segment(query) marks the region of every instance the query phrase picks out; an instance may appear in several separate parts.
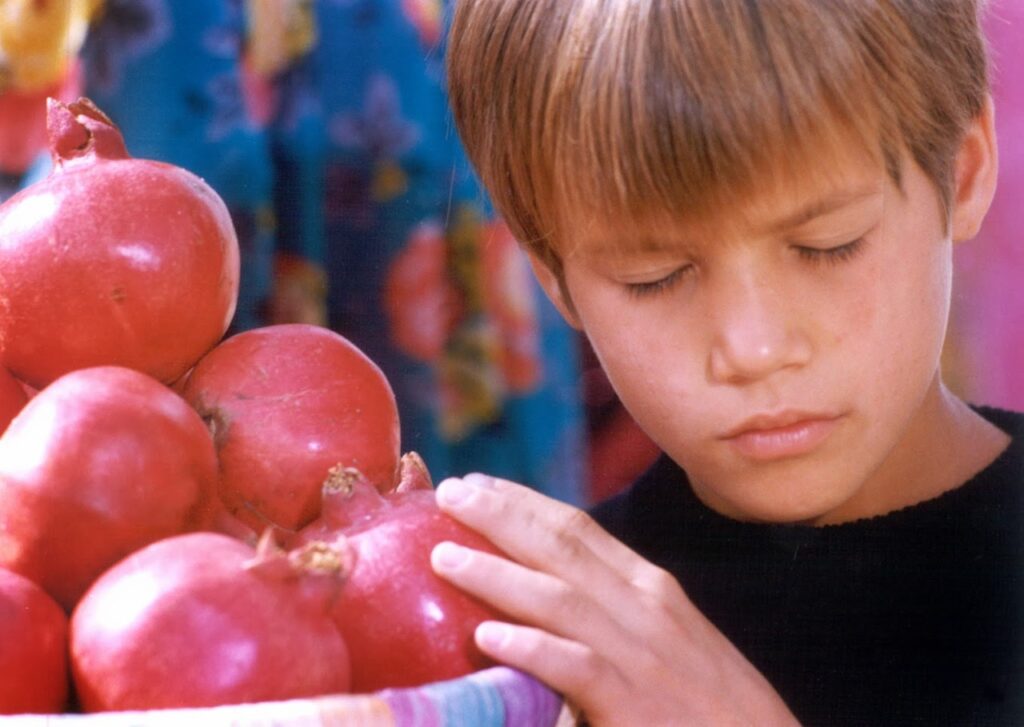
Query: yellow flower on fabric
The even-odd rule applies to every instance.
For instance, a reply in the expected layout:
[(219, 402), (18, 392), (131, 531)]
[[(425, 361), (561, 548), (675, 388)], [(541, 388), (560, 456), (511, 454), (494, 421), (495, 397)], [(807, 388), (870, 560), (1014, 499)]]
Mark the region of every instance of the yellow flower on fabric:
[(376, 167), (372, 187), (372, 195), (375, 201), (386, 202), (396, 198), (405, 193), (408, 188), (408, 177), (400, 165), (390, 160), (382, 160)]
[(40, 90), (56, 83), (64, 76), (71, 58), (76, 55), (84, 38), (89, 19), (97, 11), (100, 4), (97, 0), (53, 0), (49, 2), (34, 0), (3, 0), (0, 4), (0, 68), (5, 84), (24, 92)]
[(247, 37), (247, 58), (254, 72), (262, 76), (269, 77), (276, 75), (290, 65), (292, 61), (306, 54), (315, 43), (317, 38), (316, 24), (311, 0), (246, 0)]

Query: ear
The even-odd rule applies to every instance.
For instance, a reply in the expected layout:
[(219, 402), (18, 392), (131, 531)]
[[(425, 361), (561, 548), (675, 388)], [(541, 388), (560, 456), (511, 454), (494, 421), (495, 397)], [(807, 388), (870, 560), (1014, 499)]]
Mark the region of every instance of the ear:
[(951, 215), (951, 229), (953, 241), (958, 242), (973, 238), (978, 232), (991, 204), (995, 192), (998, 168), (998, 152), (994, 124), (994, 107), (989, 97), (980, 113), (971, 123), (961, 143), (955, 162), (954, 172), (955, 176)]
[(535, 252), (527, 250), (527, 255), (532, 269), (542, 288), (555, 307), (570, 326), (578, 330), (583, 328), (576, 312), (563, 276), (557, 275), (549, 263), (540, 258)]

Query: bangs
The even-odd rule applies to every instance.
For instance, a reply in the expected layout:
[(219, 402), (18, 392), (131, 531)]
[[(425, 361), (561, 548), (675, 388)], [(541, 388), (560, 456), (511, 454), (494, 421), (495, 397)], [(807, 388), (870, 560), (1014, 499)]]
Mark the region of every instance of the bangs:
[(944, 206), (948, 208), (952, 159), (964, 129), (982, 107), (987, 89), (986, 62), (974, 4), (965, 0), (586, 0), (463, 0), (457, 6), (449, 52), (449, 88), (453, 111), (470, 158), (517, 239), (555, 269), (580, 222), (626, 232), (633, 228), (649, 231), (680, 222), (702, 224), (735, 216), (754, 196), (794, 178), (805, 184), (839, 171), (839, 163), (856, 153), (865, 153), (900, 184), (899, 162), (905, 150), (934, 182)]
[[(633, 227), (651, 231), (683, 221), (699, 224), (736, 215), (752, 197), (795, 178), (806, 184), (808, 175), (829, 176), (855, 150), (866, 153), (898, 179), (895, 123), (878, 100), (878, 73), (872, 73), (871, 60), (813, 12), (786, 13), (782, 2), (761, 10), (755, 3), (707, 3), (687, 5), (687, 14), (668, 10), (665, 3), (652, 2), (646, 16), (635, 11), (639, 3), (618, 3), (621, 17), (601, 19), (602, 31), (591, 48), (564, 46), (565, 73), (552, 88), (552, 96), (573, 95), (548, 105), (550, 112), (538, 132), (549, 192), (537, 201), (541, 217), (549, 221), (556, 241), (567, 244), (573, 236), (571, 226), (585, 219), (624, 232)], [(823, 57), (814, 59), (815, 48), (790, 46), (794, 38), (818, 38)], [(567, 38), (585, 37), (588, 32), (570, 26)], [(581, 12), (575, 20), (580, 25), (595, 21)], [(682, 48), (678, 38), (692, 39)]]

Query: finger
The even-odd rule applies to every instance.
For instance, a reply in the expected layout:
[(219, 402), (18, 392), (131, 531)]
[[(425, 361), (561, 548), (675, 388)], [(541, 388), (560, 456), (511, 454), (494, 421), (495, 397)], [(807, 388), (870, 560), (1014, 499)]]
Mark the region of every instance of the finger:
[(592, 578), (594, 574), (580, 565), (585, 562), (600, 561), (619, 578), (648, 591), (671, 587), (675, 580), (666, 581), (661, 571), (605, 531), (585, 512), (526, 487), (505, 480), (472, 473), (461, 479), (451, 478), (440, 483), (436, 492), (437, 501), (442, 510), (471, 528), (479, 531), (512, 558), (531, 567), (549, 571), (572, 582), (581, 577)]
[(497, 661), (531, 674), (565, 697), (569, 703), (588, 704), (588, 717), (598, 723), (603, 704), (615, 704), (628, 697), (627, 682), (615, 664), (608, 661), (586, 644), (558, 636), (533, 627), (486, 620), (478, 626), (475, 633), (475, 642), (482, 651)]
[(431, 563), (436, 573), (468, 593), (490, 604), (512, 619), (526, 622), (567, 638), (599, 645), (601, 653), (612, 654), (636, 647), (635, 635), (629, 634), (615, 617), (615, 609), (607, 609), (608, 600), (599, 592), (579, 589), (554, 576), (528, 568), (495, 555), (463, 547), (451, 542), (444, 542), (434, 547), (431, 556)]
[[(437, 499), (449, 514), (482, 533), (512, 559), (534, 570), (548, 573), (585, 592), (592, 593), (612, 617), (636, 639), (648, 642), (649, 648), (659, 651), (663, 644), (654, 636), (660, 628), (690, 628), (702, 618), (672, 575), (646, 561), (604, 531), (584, 512), (515, 483), (479, 475), (471, 475), (463, 480), (447, 479), (439, 485)], [(631, 644), (616, 643), (615, 647), (631, 648)]]
[(478, 474), (470, 474), (463, 478), (450, 478), (440, 483), (436, 491), (437, 502), (442, 509), (468, 526), (485, 526), (493, 542), (507, 552), (529, 538), (523, 536), (548, 536), (554, 532), (562, 532), (575, 539), (618, 569), (631, 565), (638, 556), (603, 530), (584, 512), (529, 488), (509, 481)]
[(622, 590), (625, 585), (624, 578), (617, 567), (603, 556), (600, 539), (595, 550), (587, 543), (593, 539), (585, 522), (575, 522), (586, 517), (584, 513), (540, 495), (533, 497), (522, 487), (507, 482), (474, 475), (463, 480), (451, 479), (440, 483), (436, 497), (440, 507), (468, 526), (482, 533), (512, 559), (535, 570), (546, 572), (570, 583), (585, 577), (589, 587), (608, 592)]

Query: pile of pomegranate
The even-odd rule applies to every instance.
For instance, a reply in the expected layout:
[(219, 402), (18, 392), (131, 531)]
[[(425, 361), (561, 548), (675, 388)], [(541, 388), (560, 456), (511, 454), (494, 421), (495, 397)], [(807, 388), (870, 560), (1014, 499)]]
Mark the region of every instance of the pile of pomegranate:
[(396, 400), (384, 374), (362, 351), (336, 332), (304, 324), (267, 326), (225, 338), (238, 293), (239, 252), (231, 220), (220, 197), (201, 179), (176, 166), (130, 157), (116, 125), (85, 98), (71, 104), (49, 101), (47, 129), (54, 165), (51, 174), (0, 206), (0, 713), (125, 710), (211, 706), (403, 687), (460, 676), (488, 665), (471, 640), (476, 624), (495, 615), (433, 574), (428, 557), (434, 544), (448, 539), (494, 553), (494, 547), (441, 512), (434, 502), (428, 468), (414, 452), (401, 455)]

